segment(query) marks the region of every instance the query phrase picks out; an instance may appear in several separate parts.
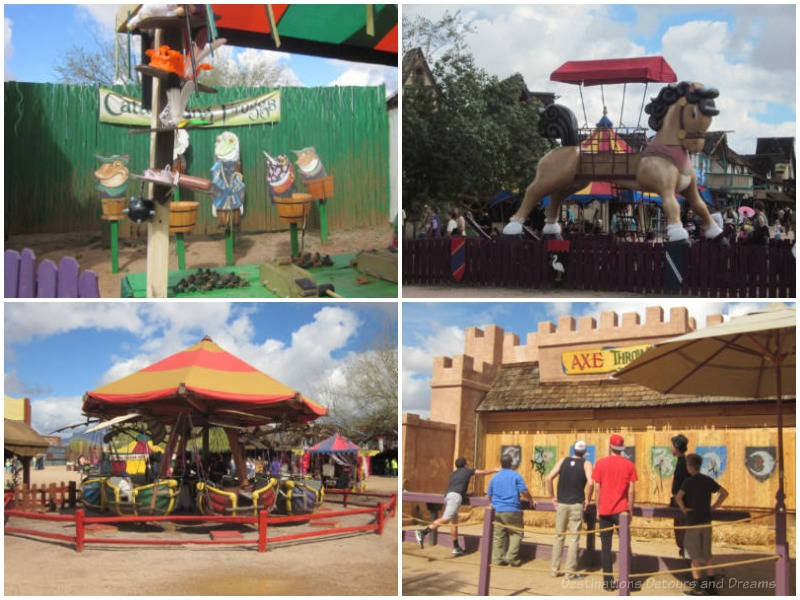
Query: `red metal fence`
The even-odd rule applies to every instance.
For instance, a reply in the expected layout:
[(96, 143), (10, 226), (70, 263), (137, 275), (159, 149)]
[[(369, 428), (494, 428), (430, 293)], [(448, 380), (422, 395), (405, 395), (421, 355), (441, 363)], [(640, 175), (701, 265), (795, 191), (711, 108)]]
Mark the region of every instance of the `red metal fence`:
[[(795, 297), (796, 261), (792, 254), (790, 241), (771, 241), (768, 247), (737, 243), (728, 249), (707, 241), (696, 242), (686, 250), (684, 283), (680, 289), (670, 289), (665, 286), (665, 250), (663, 244), (644, 242), (621, 242), (607, 236), (576, 236), (571, 238), (569, 252), (558, 254), (558, 261), (564, 265), (566, 272), (560, 286), (572, 290), (614, 291), (661, 295), (715, 297)], [(547, 251), (547, 242), (529, 239), (499, 239), (466, 238), (465, 271), (461, 285), (529, 288), (533, 289), (555, 287), (555, 272), (550, 266), (553, 254)], [(456, 284), (451, 276), (450, 239), (404, 240), (403, 245), (403, 283), (429, 285)]]
[[(86, 517), (84, 509), (77, 509), (73, 515), (47, 514), (18, 510), (5, 510), (6, 526), (3, 532), (52, 539), (74, 544), (77, 552), (81, 552), (86, 544), (112, 544), (166, 546), (183, 545), (255, 545), (260, 553), (266, 551), (268, 544), (347, 533), (372, 531), (382, 535), (386, 517), (395, 515), (397, 498), (394, 494), (387, 502), (380, 502), (374, 507), (291, 516), (270, 516), (263, 510), (256, 516), (212, 516), (196, 515)], [(177, 540), (163, 539), (86, 537), (86, 525), (99, 523), (110, 524), (155, 522), (159, 521), (201, 523), (248, 524), (257, 526), (258, 537), (253, 539), (213, 539), (209, 540), (195, 539)], [(268, 537), (268, 526), (361, 514), (375, 516), (374, 520), (366, 524), (334, 528)], [(9, 517), (60, 522), (74, 522), (76, 535), (69, 535), (19, 527), (9, 527), (7, 521)]]

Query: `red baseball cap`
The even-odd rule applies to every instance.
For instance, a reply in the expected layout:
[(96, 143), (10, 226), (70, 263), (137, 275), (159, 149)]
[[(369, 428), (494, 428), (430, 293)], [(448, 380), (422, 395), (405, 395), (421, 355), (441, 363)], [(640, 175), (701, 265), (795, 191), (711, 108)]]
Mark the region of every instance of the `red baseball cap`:
[(610, 438), (609, 444), (612, 449), (616, 450), (620, 450), (620, 451), (624, 449), (624, 439), (621, 435), (613, 434)]

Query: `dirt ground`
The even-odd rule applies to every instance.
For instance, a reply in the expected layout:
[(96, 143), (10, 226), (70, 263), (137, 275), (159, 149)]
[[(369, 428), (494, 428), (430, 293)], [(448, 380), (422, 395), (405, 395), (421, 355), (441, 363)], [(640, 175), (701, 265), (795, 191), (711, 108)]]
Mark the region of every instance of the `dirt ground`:
[[(477, 594), (480, 554), (476, 552), (453, 558), (450, 547), (426, 545), (422, 550), (415, 543), (403, 542), (402, 547), (402, 594), (410, 596), (421, 595), (471, 596)], [(614, 596), (619, 592), (607, 592), (602, 589), (602, 577), (598, 565), (585, 579), (569, 581), (562, 577), (554, 578), (550, 576), (550, 560), (525, 560), (520, 567), (492, 567), (490, 578), (490, 595), (552, 595), (575, 596)], [(717, 572), (723, 584), (721, 595), (774, 595), (774, 564), (770, 562), (723, 568)], [(644, 578), (641, 583), (641, 591), (631, 591), (631, 596), (668, 596), (683, 595), (684, 586), (681, 574), (666, 574)], [(730, 562), (772, 553), (775, 547), (743, 546), (715, 544), (713, 550), (716, 563)], [(677, 555), (674, 542), (633, 538), (633, 554), (666, 556), (673, 558)], [(525, 540), (551, 544), (553, 539), (546, 536), (525, 533)], [(469, 534), (480, 535), (482, 525), (471, 525), (459, 530)], [(791, 590), (795, 589), (795, 559), (790, 561)], [(614, 549), (618, 548), (614, 537)]]
[[(101, 231), (88, 233), (36, 234), (11, 236), (5, 243), (5, 248), (20, 250), (27, 247), (33, 250), (38, 260), (48, 258), (57, 263), (63, 256), (73, 256), (83, 269), (92, 269), (98, 276), (101, 297), (119, 297), (121, 279), (129, 273), (144, 272), (146, 268), (146, 232), (141, 238), (119, 239), (119, 273), (111, 274), (110, 250), (104, 243)], [(316, 230), (305, 233), (304, 251), (332, 255), (354, 253), (363, 250), (390, 246), (392, 235), (389, 226), (331, 231), (327, 242), (322, 243)], [(277, 257), (290, 256), (290, 238), (288, 230), (280, 232), (260, 233), (243, 233), (236, 236), (234, 251), (236, 264), (256, 264)], [(225, 243), (224, 234), (211, 235), (186, 235), (186, 268), (212, 267), (225, 266)], [(170, 239), (169, 269), (178, 269), (174, 235)]]
[[(87, 545), (82, 553), (77, 553), (72, 545), (8, 533), (4, 541), (5, 595), (309, 595), (397, 595), (397, 548), (398, 518), (386, 520), (384, 534), (358, 533), (268, 546), (267, 554), (258, 553), (253, 546), (183, 546), (150, 548), (141, 546)], [(209, 539), (209, 529), (235, 529), (230, 525), (208, 526), (163, 523), (158, 525), (120, 525), (120, 529), (87, 533), (102, 537), (124, 537)], [(15, 526), (74, 534), (73, 524), (24, 520), (13, 517), (8, 521)], [(373, 477), (368, 480), (368, 491), (397, 492), (397, 478)], [(271, 526), (268, 535), (275, 536), (310, 530), (308, 525)], [(341, 527), (367, 524), (369, 515), (334, 517)], [(253, 527), (241, 526), (244, 538), (255, 538)], [(326, 502), (322, 509), (341, 510), (342, 504)], [(67, 481), (52, 471), (56, 478), (41, 483)]]

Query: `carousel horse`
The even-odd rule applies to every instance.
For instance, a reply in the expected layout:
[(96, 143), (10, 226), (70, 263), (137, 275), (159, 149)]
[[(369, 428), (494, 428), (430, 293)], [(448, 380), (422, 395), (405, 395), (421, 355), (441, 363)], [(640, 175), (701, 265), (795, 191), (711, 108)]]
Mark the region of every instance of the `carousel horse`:
[(657, 133), (640, 153), (600, 153), (588, 151), (580, 146), (576, 118), (570, 110), (560, 105), (551, 105), (540, 115), (539, 132), (550, 139), (560, 138), (564, 145), (550, 151), (539, 162), (535, 178), (527, 188), (522, 203), (503, 230), (506, 235), (522, 234), (524, 222), (537, 204), (549, 194), (550, 200), (542, 233), (548, 237), (561, 239), (561, 228), (557, 221), (561, 204), (567, 197), (585, 187), (592, 181), (611, 181), (620, 187), (660, 195), (667, 223), (667, 238), (669, 242), (688, 241), (689, 235), (682, 225), (676, 193), (683, 194), (696, 214), (702, 219), (706, 238), (723, 240), (722, 230), (712, 218), (698, 191), (695, 172), (692, 168), (689, 153), (703, 150), (705, 134), (718, 111), (713, 100), (720, 94), (716, 89), (706, 88), (700, 83), (683, 82), (666, 86), (644, 109), (650, 115), (648, 124)]

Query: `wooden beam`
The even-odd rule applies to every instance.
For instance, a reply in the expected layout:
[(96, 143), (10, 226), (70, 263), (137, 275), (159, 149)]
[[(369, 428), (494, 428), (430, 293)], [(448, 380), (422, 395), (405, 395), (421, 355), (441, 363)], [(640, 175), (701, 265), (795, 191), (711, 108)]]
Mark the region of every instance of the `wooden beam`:
[(233, 429), (223, 428), (227, 436), (236, 468), (237, 475), (240, 485), (247, 485), (247, 477), (246, 466), (238, 440), (237, 432)]
[[(169, 246), (169, 221), (170, 209), (167, 196), (169, 188), (148, 183), (149, 196), (155, 200), (155, 216), (148, 224), (147, 263), (147, 298), (167, 298)], [(150, 156), (149, 167), (159, 170), (172, 161), (174, 138), (174, 131), (159, 133), (152, 133), (150, 139)], [(151, 128), (158, 128), (158, 116), (167, 103), (165, 82), (153, 77)], [(155, 29), (154, 48), (166, 44), (173, 48), (180, 48), (182, 43), (181, 29)]]

